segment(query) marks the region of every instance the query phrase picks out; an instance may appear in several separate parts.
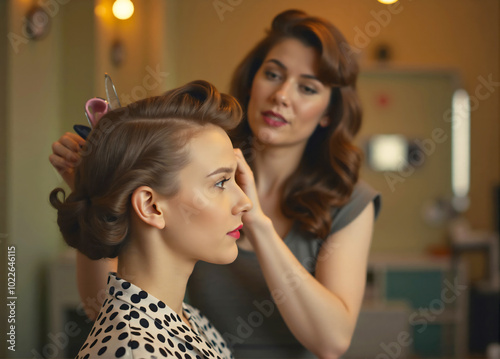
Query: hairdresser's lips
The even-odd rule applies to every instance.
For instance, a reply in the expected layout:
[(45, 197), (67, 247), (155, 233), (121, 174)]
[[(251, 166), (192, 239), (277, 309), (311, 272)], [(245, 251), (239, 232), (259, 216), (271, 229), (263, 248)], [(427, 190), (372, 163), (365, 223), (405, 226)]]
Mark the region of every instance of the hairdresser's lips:
[(234, 238), (238, 239), (240, 238), (240, 234), (239, 230), (243, 228), (243, 225), (240, 225), (240, 226), (236, 228), (236, 229), (232, 231), (227, 233), (227, 235), (228, 235)]
[(281, 127), (288, 124), (288, 123), (283, 116), (275, 112), (271, 111), (266, 111), (261, 113), (263, 117), (263, 120), (269, 125), (273, 127)]

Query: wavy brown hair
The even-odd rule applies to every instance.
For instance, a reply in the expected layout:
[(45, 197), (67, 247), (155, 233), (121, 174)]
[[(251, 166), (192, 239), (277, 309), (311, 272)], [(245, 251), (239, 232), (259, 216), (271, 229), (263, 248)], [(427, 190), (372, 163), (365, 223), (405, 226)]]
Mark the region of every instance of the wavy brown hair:
[(230, 135), (236, 148), (240, 147), (251, 165), (255, 149), (250, 148), (253, 137), (246, 115), (253, 79), (270, 50), (281, 41), (292, 38), (297, 39), (307, 46), (313, 47), (319, 55), (318, 77), (322, 83), (332, 88), (330, 101), (327, 111), (331, 124), (325, 128), (318, 126), (309, 139), (298, 168), (287, 180), (282, 193), (281, 210), (286, 217), (300, 223), (300, 229), (320, 238), (326, 238), (329, 233), (332, 220), (330, 209), (344, 205), (348, 201), (357, 182), (362, 156), (360, 149), (353, 144), (353, 139), (361, 127), (362, 113), (360, 101), (356, 91), (356, 82), (359, 69), (356, 59), (352, 57), (353, 53), (344, 37), (336, 27), (324, 19), (310, 16), (300, 10), (288, 10), (276, 16), (266, 37), (253, 48), (236, 69), (231, 84), (231, 94), (239, 100), (245, 114), (242, 122)]
[[(186, 145), (191, 138), (207, 124), (216, 125), (227, 131), (233, 129), (240, 121), (242, 114), (241, 108), (237, 101), (231, 96), (219, 93), (214, 86), (204, 81), (195, 81), (157, 97), (148, 98), (107, 113), (92, 131), (82, 152), (82, 160), (75, 172), (75, 190), (66, 197), (63, 189), (57, 188), (50, 193), (50, 201), (53, 207), (57, 209), (57, 221), (61, 232), (67, 244), (77, 249), (91, 259), (97, 259), (117, 256), (121, 248), (126, 242), (130, 231), (131, 197), (134, 190), (141, 186), (148, 186), (159, 193), (168, 197), (175, 195), (179, 189), (177, 177), (179, 171), (189, 163), (189, 152)], [(61, 192), (64, 199), (59, 199)]]

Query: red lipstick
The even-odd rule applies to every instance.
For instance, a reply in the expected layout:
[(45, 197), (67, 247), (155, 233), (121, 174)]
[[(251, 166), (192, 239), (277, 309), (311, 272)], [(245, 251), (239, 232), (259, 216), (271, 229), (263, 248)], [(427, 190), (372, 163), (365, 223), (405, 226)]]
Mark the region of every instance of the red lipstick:
[(272, 111), (266, 111), (261, 113), (265, 122), (269, 125), (273, 127), (280, 127), (285, 125), (289, 123), (284, 119), (284, 117), (283, 116), (279, 114)]
[(240, 238), (240, 234), (239, 230), (243, 228), (243, 225), (240, 225), (240, 226), (236, 228), (236, 229), (232, 231), (227, 233), (227, 235), (228, 235), (234, 238), (238, 239)]

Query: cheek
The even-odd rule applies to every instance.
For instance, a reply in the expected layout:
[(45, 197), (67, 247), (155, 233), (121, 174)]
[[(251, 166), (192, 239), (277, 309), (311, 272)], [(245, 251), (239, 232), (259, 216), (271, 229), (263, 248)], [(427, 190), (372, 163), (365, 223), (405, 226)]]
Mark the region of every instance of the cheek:
[(318, 101), (316, 102), (307, 104), (306, 106), (301, 106), (298, 113), (299, 117), (303, 119), (302, 123), (312, 126), (316, 126), (319, 122), (324, 116), (326, 112), (328, 104), (326, 101)]
[(193, 224), (201, 230), (207, 230), (212, 227), (216, 228), (222, 222), (227, 218), (225, 217), (227, 205), (222, 197), (219, 189), (209, 189), (202, 192), (198, 190), (192, 201), (192, 205), (196, 210), (196, 214), (193, 218)]
[(250, 99), (248, 107), (249, 111), (252, 110), (258, 110), (259, 106), (261, 106), (265, 101), (269, 90), (264, 82), (257, 78), (258, 76), (257, 74), (255, 79), (254, 79), (250, 93)]
[(171, 205), (174, 208), (173, 215), (171, 222), (171, 226), (178, 228), (177, 232), (187, 231), (192, 232), (199, 232), (207, 229), (207, 225), (213, 220), (215, 210), (213, 207), (213, 195), (209, 195), (209, 191), (196, 190), (185, 194)]
[(254, 85), (250, 94), (250, 99), (248, 105), (247, 113), (248, 119), (251, 123), (254, 120), (256, 108), (259, 101), (257, 100), (258, 92), (256, 89), (255, 85)]

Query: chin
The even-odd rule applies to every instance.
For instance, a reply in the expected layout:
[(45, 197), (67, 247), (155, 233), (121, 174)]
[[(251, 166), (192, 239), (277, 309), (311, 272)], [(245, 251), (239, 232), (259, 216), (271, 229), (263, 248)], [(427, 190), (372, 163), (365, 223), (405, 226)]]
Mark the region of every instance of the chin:
[(222, 265), (229, 264), (230, 264), (235, 261), (238, 255), (238, 248), (236, 244), (234, 242), (234, 246), (224, 251), (224, 253), (220, 252), (219, 252), (216, 260), (211, 262), (213, 263)]
[(261, 127), (255, 132), (257, 135), (258, 140), (263, 144), (268, 145), (274, 145), (279, 144), (279, 135), (276, 131), (275, 129), (267, 127)]

